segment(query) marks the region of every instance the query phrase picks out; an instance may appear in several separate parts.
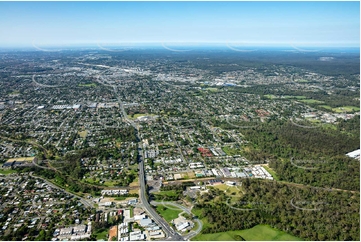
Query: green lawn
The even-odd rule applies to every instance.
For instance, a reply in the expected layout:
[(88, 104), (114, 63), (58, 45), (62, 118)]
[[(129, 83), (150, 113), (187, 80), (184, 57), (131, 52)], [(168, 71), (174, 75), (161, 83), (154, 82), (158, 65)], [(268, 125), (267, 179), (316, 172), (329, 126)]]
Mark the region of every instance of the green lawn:
[(355, 106), (347, 106), (332, 108), (331, 106), (325, 105), (321, 105), (318, 107), (321, 107), (332, 111), (337, 113), (350, 112), (355, 112), (360, 111), (360, 108)]
[(355, 106), (344, 106), (342, 107), (332, 108), (332, 111), (339, 113), (346, 112), (355, 112), (360, 111), (360, 108)]
[(104, 231), (100, 230), (101, 232), (96, 233), (96, 239), (98, 240), (105, 239), (103, 240), (107, 241), (107, 238), (108, 230), (102, 230)]
[(279, 181), (279, 179), (276, 173), (272, 169), (267, 166), (263, 166), (264, 169), (265, 167), (265, 171), (266, 170), (271, 174), (274, 179), (274, 180)]
[(14, 173), (18, 173), (17, 172), (16, 170), (6, 170), (0, 169), (0, 174), (6, 175)]
[(222, 147), (222, 149), (228, 156), (239, 155), (240, 153), (240, 151), (236, 149), (232, 148), (228, 146), (224, 146), (226, 147)]
[(89, 83), (85, 84), (83, 83), (82, 85), (82, 83), (77, 86), (82, 87), (95, 87), (98, 85), (95, 83)]
[(95, 182), (92, 177), (88, 177), (88, 178), (81, 180), (84, 182), (91, 184), (104, 186), (108, 187), (112, 187), (116, 185), (119, 181), (115, 180), (107, 181), (105, 181), (101, 184), (99, 184), (100, 178), (96, 178)]
[[(168, 222), (169, 222), (178, 217), (178, 214), (182, 212), (179, 208), (177, 208), (173, 207), (170, 205), (165, 205), (168, 207), (166, 207), (162, 205), (157, 205), (156, 209), (159, 214)], [(175, 209), (173, 211), (172, 207), (173, 208)]]
[(232, 241), (237, 240), (236, 236), (238, 235), (242, 236), (245, 240), (250, 241), (303, 241), (299, 238), (291, 235), (285, 232), (274, 229), (267, 225), (258, 225), (250, 229), (231, 231), (224, 232), (211, 234), (199, 234), (191, 240), (198, 241)]
[(318, 107), (326, 108), (324, 109), (332, 110), (332, 107), (327, 105), (321, 105)]
[(171, 196), (176, 196), (177, 194), (175, 190), (170, 190), (168, 191), (164, 191), (154, 192), (154, 194), (166, 195)]
[(305, 99), (308, 97), (304, 96), (295, 96), (285, 95), (284, 98), (289, 99)]
[(304, 99), (299, 101), (309, 104), (321, 104), (325, 102), (322, 101), (311, 99)]
[(306, 99), (308, 97), (304, 96), (293, 96), (297, 99)]
[[(235, 197), (239, 197), (243, 195), (242, 194), (240, 191), (241, 188), (238, 186), (229, 186), (225, 184), (221, 184), (223, 185), (215, 185), (214, 188), (216, 188), (226, 193), (227, 195)], [(233, 193), (234, 195), (231, 194)]]
[(309, 81), (308, 80), (300, 79), (301, 80), (296, 80), (296, 82), (303, 83), (308, 83)]
[(217, 88), (210, 88), (212, 87), (204, 89), (207, 90), (211, 92), (217, 92), (220, 90)]
[(273, 99), (277, 97), (275, 95), (267, 94), (268, 95), (264, 95), (264, 97), (271, 99)]
[[(203, 225), (202, 230), (206, 229), (206, 228), (211, 226), (208, 221), (206, 217), (204, 217), (200, 219), (202, 221)], [(190, 211), (194, 214), (194, 216), (200, 217), (200, 216), (202, 213), (202, 209), (198, 209), (194, 208)], [(196, 238), (199, 236), (194, 237)]]

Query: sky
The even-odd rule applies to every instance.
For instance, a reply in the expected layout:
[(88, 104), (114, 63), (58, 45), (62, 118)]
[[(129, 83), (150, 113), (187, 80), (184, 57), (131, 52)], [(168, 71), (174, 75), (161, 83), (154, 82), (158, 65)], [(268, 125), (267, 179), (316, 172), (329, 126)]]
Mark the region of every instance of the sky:
[(95, 44), (100, 46), (115, 45), (127, 45), (137, 43), (160, 43), (164, 45), (185, 44), (224, 43), (228, 45), (260, 46), (264, 45), (318, 46), (324, 46), (360, 47), (360, 5), (359, 1), (347, 2), (341, 2), (0, 2), (0, 47), (15, 46), (43, 46), (56, 45), (60, 46), (69, 45)]

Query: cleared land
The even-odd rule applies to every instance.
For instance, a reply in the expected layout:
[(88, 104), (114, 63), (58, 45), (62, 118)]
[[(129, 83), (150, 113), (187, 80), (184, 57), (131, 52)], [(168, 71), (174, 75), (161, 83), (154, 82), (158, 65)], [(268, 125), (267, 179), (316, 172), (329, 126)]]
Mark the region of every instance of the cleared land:
[(229, 241), (240, 240), (236, 237), (240, 236), (248, 241), (303, 241), (299, 238), (291, 235), (285, 232), (274, 229), (267, 225), (258, 225), (250, 229), (222, 232), (223, 233), (206, 234), (201, 234), (197, 236), (192, 239), (194, 241)]
[(87, 134), (87, 131), (85, 130), (83, 131), (79, 131), (78, 133), (81, 138), (86, 138)]
[(117, 226), (114, 226), (110, 228), (109, 233), (109, 237), (111, 240), (114, 236), (117, 240)]
[(34, 159), (34, 157), (19, 157), (15, 158), (12, 158), (6, 161), (8, 162), (19, 161), (23, 161), (32, 162)]

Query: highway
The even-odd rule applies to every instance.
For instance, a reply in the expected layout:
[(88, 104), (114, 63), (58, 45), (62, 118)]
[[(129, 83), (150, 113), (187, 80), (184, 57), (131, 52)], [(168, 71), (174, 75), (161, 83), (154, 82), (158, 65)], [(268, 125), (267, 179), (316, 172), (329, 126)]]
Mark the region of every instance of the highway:
[(124, 120), (134, 127), (136, 134), (138, 145), (138, 150), (139, 176), (140, 196), (140, 200), (142, 204), (144, 209), (150, 216), (163, 230), (167, 236), (166, 240), (175, 241), (184, 241), (184, 238), (173, 230), (170, 226), (164, 219), (160, 217), (156, 211), (151, 207), (147, 199), (146, 194), (146, 190), (145, 177), (144, 168), (143, 151), (140, 142), (141, 140), (139, 136), (139, 129), (137, 125), (133, 121), (129, 119), (125, 111), (122, 101), (119, 97), (117, 87), (114, 85), (112, 85), (115, 94), (117, 98), (122, 115), (124, 118)]
[(160, 217), (156, 211), (151, 207), (147, 199), (146, 194), (145, 180), (144, 167), (143, 152), (141, 148), (141, 147), (140, 143), (138, 147), (139, 157), (139, 172), (140, 194), (140, 199), (144, 209), (148, 212), (157, 224), (163, 229), (166, 234), (168, 238), (167, 240), (179, 241), (183, 241), (184, 239), (183, 237), (174, 231), (164, 219)]

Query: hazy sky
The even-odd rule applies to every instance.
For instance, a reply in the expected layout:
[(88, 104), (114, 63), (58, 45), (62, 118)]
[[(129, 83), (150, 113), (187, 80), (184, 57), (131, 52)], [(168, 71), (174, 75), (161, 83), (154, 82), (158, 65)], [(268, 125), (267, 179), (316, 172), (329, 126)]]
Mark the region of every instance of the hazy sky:
[(29, 46), (33, 43), (39, 46), (43, 45), (96, 44), (120, 44), (132, 42), (155, 42), (159, 43), (184, 42), (230, 43), (259, 45), (266, 44), (274, 45), (279, 44), (302, 46), (359, 46), (360, 40), (360, 2), (354, 2), (0, 2), (0, 46), (16, 46), (20, 45)]

